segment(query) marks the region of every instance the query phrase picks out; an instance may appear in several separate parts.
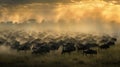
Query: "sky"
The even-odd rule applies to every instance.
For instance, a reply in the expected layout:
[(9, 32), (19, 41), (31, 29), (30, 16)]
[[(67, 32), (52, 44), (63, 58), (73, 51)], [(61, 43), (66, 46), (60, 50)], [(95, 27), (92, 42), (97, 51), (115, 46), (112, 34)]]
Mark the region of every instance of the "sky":
[[(120, 9), (120, 1), (118, 0), (0, 0), (0, 22), (5, 22), (12, 21), (14, 23), (25, 23), (30, 19), (34, 19), (39, 23), (43, 23), (43, 22), (49, 25), (53, 23), (58, 23), (58, 25), (60, 25), (65, 26), (62, 28), (67, 28), (65, 27), (66, 25), (68, 30), (69, 28), (71, 31), (71, 28), (75, 27), (75, 29), (77, 29), (82, 28), (83, 30), (88, 29), (96, 30), (103, 31), (104, 28), (104, 32), (108, 31), (108, 32), (112, 30), (116, 30), (120, 22), (120, 13), (119, 15)], [(74, 30), (73, 28), (72, 30)], [(117, 24), (114, 24), (115, 23)]]
[[(95, 19), (97, 18), (98, 20), (98, 17), (105, 21), (107, 20), (108, 21), (112, 21), (119, 22), (120, 18), (120, 15), (118, 14), (120, 10), (120, 6), (119, 2), (120, 2), (119, 0), (0, 0), (0, 19), (1, 17), (0, 21), (11, 21), (19, 23), (21, 23), (30, 19), (35, 19), (39, 22), (40, 22), (44, 19), (47, 19), (48, 21), (52, 21), (54, 20), (56, 22), (63, 20), (61, 21), (67, 21), (62, 18), (66, 18), (66, 17), (71, 20), (75, 20), (75, 21), (79, 20), (78, 18), (82, 19), (83, 20), (85, 16), (84, 17), (84, 13), (88, 18), (88, 16)], [(98, 14), (97, 17), (96, 16), (95, 18), (96, 14)], [(72, 15), (72, 17), (68, 16), (71, 15)]]
[(116, 1), (118, 4), (119, 2), (119, 0), (0, 0), (1, 5), (2, 4), (15, 5), (29, 4), (34, 3), (71, 3), (83, 1), (107, 1), (105, 2)]

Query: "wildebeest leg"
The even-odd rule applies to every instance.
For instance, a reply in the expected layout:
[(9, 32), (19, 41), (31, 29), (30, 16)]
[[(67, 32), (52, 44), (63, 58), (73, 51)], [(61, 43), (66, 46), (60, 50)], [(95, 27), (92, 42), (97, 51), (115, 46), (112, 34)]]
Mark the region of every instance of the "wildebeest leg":
[(79, 52), (81, 51), (77, 49), (76, 50), (78, 54)]
[(85, 56), (87, 56), (89, 55), (85, 53)]
[(69, 56), (71, 53), (72, 52), (68, 52)]
[(83, 53), (83, 56), (87, 56), (87, 54), (85, 53)]
[(98, 48), (97, 51), (100, 52), (100, 48)]
[(92, 58), (94, 55), (95, 54), (91, 54)]
[(26, 55), (27, 51), (27, 50), (25, 50), (24, 52)]
[(19, 50), (17, 50), (17, 53), (20, 54), (22, 52)]
[(82, 50), (83, 57), (85, 54)]
[(65, 54), (62, 50), (61, 54), (64, 55)]
[(82, 52), (82, 53), (84, 57), (84, 52)]
[(79, 50), (77, 50), (77, 53), (83, 53), (83, 51)]
[(95, 55), (93, 54), (89, 54), (88, 53), (89, 57), (93, 57)]

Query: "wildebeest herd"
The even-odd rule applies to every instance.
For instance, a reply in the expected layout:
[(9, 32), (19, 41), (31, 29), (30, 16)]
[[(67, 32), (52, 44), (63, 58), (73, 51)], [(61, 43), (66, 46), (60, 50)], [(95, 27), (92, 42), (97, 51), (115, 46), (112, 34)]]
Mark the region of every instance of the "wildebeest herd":
[[(20, 51), (25, 51), (23, 52), (31, 51), (31, 54), (40, 54), (40, 55), (48, 53), (51, 51), (55, 51), (59, 49), (61, 47), (62, 47), (61, 54), (66, 54), (66, 53), (70, 54), (74, 51), (77, 51), (78, 53), (82, 52), (83, 55), (91, 54), (89, 55), (97, 54), (98, 52), (98, 50), (104, 50), (110, 48), (110, 47), (115, 45), (117, 40), (117, 38), (116, 37), (105, 34), (103, 35), (84, 34), (82, 33), (66, 34), (58, 34), (43, 32), (36, 32), (32, 33), (23, 31), (1, 31), (0, 34), (0, 45), (2, 45), (9, 46), (10, 48), (19, 52)], [(93, 49), (96, 48), (98, 49)]]

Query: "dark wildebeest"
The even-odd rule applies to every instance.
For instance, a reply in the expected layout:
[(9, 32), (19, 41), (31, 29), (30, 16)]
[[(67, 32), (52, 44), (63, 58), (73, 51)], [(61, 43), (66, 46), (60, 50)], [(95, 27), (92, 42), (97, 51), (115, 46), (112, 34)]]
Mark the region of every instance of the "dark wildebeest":
[(76, 46), (76, 47), (78, 51), (83, 50), (89, 49), (89, 46), (83, 45), (84, 44), (80, 44)]
[(116, 43), (117, 39), (113, 37), (106, 37), (108, 38), (103, 38), (101, 42), (102, 43), (104, 44), (98, 47), (101, 49), (106, 49), (111, 48), (109, 47), (115, 45), (115, 41)]
[(115, 42), (117, 41), (117, 38), (113, 37), (110, 39)]
[(53, 50), (58, 50), (59, 46), (59, 44), (55, 42), (50, 42), (49, 45), (50, 45), (50, 49)]
[(46, 44), (44, 43), (43, 42), (34, 40), (33, 42), (32, 40), (32, 50), (39, 49), (37, 48), (42, 47), (40, 46)]
[(70, 43), (66, 43), (68, 44), (63, 45), (62, 54), (69, 53), (69, 54), (74, 51), (75, 51), (75, 47), (74, 44)]
[(115, 42), (118, 40), (116, 38), (112, 38), (106, 43), (111, 46), (115, 45)]
[(32, 54), (42, 54), (49, 53), (50, 52), (50, 48), (49, 45), (43, 43), (43, 44), (38, 47), (36, 47), (32, 50)]
[(27, 42), (21, 45), (20, 44), (17, 50), (18, 51), (25, 51), (25, 52), (32, 49), (31, 48), (32, 43), (28, 41)]
[(115, 45), (115, 42), (113, 41), (109, 41), (105, 43), (102, 45), (98, 47), (101, 49), (106, 49), (111, 48), (109, 47)]
[(90, 55), (97, 54), (97, 51), (96, 50), (88, 49), (87, 50), (83, 50), (83, 55), (87, 55), (86, 56), (89, 54)]
[(2, 45), (7, 41), (5, 39), (1, 38), (0, 39), (0, 45)]
[(21, 43), (15, 40), (11, 45), (10, 43), (10, 47), (13, 49), (17, 50), (19, 48), (20, 44)]
[(50, 45), (50, 49), (53, 50), (58, 50), (59, 48), (63, 43), (63, 41), (54, 42), (52, 41), (48, 44)]
[(107, 49), (111, 47), (107, 44), (105, 44), (98, 47), (101, 49)]
[(78, 51), (82, 50), (86, 50), (92, 48), (93, 47), (97, 47), (98, 45), (94, 43), (87, 43), (85, 44), (78, 44), (76, 47)]
[(115, 42), (110, 41), (106, 43), (108, 44), (107, 45), (111, 46), (115, 45)]

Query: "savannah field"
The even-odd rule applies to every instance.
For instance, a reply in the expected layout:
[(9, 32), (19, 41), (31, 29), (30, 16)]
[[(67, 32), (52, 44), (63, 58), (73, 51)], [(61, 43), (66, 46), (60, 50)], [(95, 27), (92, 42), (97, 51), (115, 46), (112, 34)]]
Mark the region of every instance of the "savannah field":
[(114, 46), (106, 50), (100, 50), (97, 55), (92, 55), (84, 56), (83, 54), (79, 53), (75, 52), (77, 51), (71, 53), (70, 55), (66, 53), (67, 54), (62, 55), (58, 52), (60, 51), (56, 51), (52, 52), (42, 55), (33, 55), (29, 52), (20, 52), (12, 51), (12, 54), (10, 50), (8, 53), (1, 53), (0, 56), (0, 67), (14, 67), (12, 66), (17, 67), (119, 67), (120, 63), (120, 52), (119, 54), (120, 50), (120, 45), (118, 44), (115, 45), (117, 46)]

